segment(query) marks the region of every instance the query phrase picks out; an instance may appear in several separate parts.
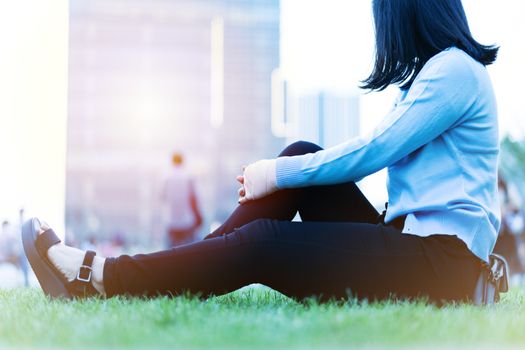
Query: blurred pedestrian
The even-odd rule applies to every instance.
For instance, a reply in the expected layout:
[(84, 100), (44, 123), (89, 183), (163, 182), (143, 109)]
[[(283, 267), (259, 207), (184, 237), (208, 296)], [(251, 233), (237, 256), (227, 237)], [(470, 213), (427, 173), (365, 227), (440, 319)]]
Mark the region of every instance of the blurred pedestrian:
[(193, 181), (190, 175), (184, 167), (184, 160), (182, 154), (178, 153), (174, 153), (172, 157), (172, 164), (173, 166), (169, 175), (165, 182), (162, 194), (163, 201), (168, 207), (169, 217), (167, 231), (167, 236), (168, 246), (171, 247), (192, 242), (194, 241), (198, 227), (202, 224), (202, 217), (198, 207), (198, 203)]
[(19, 221), (18, 232), (14, 238), (16, 241), (17, 246), (18, 262), (19, 267), (23, 274), (24, 280), (24, 284), (27, 288), (29, 285), (29, 263), (23, 249), (21, 241), (17, 237), (20, 233), (22, 229), (22, 226), (25, 220), (25, 211), (22, 207), (19, 210)]
[(4, 220), (1, 225), (0, 244), (0, 261), (15, 264), (15, 258), (14, 260), (15, 252), (15, 247), (14, 243), (12, 239), (12, 228), (10, 223), (8, 220)]
[(525, 230), (525, 222), (523, 214), (511, 196), (509, 187), (503, 176), (499, 173), (498, 180), (498, 188), (500, 197), (501, 213), (501, 228), (493, 252), (504, 256), (509, 264), (509, 272), (511, 276), (521, 275), (525, 272), (523, 266), (520, 256), (520, 247), (522, 243), (522, 235)]
[(525, 272), (520, 258), (519, 249), (521, 242), (521, 237), (525, 228), (525, 223), (522, 212), (516, 207), (512, 205), (508, 205), (510, 206), (502, 208), (502, 225), (494, 248), (494, 252), (505, 257), (509, 265), (509, 274), (514, 275), (521, 275)]
[(7, 219), (2, 222), (2, 227), (0, 235), (0, 262), (12, 264), (14, 266), (22, 272), (24, 279), (24, 285), (29, 286), (28, 273), (29, 272), (27, 259), (22, 247), (21, 240), (19, 239), (20, 231), (17, 227), (12, 225)]

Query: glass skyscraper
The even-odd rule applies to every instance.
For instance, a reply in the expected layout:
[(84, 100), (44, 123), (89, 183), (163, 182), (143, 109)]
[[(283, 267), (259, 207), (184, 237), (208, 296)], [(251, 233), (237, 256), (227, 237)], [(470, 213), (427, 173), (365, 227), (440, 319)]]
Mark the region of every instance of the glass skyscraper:
[(262, 158), (274, 157), (285, 144), (285, 139), (272, 134), (270, 113), (271, 97), (271, 73), (279, 64), (279, 0), (78, 0), (70, 2), (70, 35), (66, 213), (66, 226), (79, 240), (90, 236), (107, 237), (117, 232), (136, 242), (148, 243), (153, 235), (162, 233), (165, 228), (161, 218), (160, 193), (164, 175), (169, 168), (171, 151), (179, 151), (184, 154), (188, 168), (194, 175), (201, 208), (207, 223), (223, 220), (236, 204), (238, 186), (234, 179), (243, 165)]
[(339, 94), (327, 91), (322, 92), (297, 94), (298, 93), (288, 93), (286, 104), (286, 116), (287, 142), (290, 143), (297, 140), (307, 140), (315, 143), (324, 148), (331, 147), (358, 136), (360, 132), (359, 107), (359, 96), (356, 94)]

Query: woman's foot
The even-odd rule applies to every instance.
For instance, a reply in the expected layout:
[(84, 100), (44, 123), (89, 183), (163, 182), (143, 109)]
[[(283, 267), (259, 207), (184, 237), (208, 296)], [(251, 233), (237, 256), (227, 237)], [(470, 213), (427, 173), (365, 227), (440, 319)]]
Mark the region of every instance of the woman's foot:
[[(65, 276), (68, 281), (72, 281), (76, 278), (84, 258), (85, 252), (76, 248), (70, 247), (63, 244), (57, 244), (50, 247), (47, 253), (48, 258), (57, 269)], [(105, 258), (99, 257), (97, 254), (93, 259), (91, 282), (93, 286), (100, 294), (105, 295), (105, 292), (103, 282), (103, 273)], [(39, 234), (41, 234), (50, 228), (46, 223), (42, 223), (40, 229)]]

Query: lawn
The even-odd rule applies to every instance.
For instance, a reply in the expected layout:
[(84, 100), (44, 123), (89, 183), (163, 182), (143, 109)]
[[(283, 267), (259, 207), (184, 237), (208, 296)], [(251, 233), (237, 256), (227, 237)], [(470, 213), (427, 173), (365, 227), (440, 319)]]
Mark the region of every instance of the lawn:
[(441, 309), (421, 302), (398, 302), (366, 303), (354, 301), (322, 304), (315, 302), (297, 303), (271, 290), (259, 287), (245, 289), (232, 294), (203, 301), (190, 297), (160, 298), (149, 300), (116, 298), (108, 300), (95, 299), (80, 301), (48, 301), (38, 289), (0, 290), (0, 348), (90, 348), (202, 349), (207, 348), (290, 348), (294, 349), (311, 348), (400, 348), (414, 347), (449, 348), (525, 348), (525, 290), (513, 289), (498, 305), (490, 307), (478, 307), (467, 305), (450, 305)]

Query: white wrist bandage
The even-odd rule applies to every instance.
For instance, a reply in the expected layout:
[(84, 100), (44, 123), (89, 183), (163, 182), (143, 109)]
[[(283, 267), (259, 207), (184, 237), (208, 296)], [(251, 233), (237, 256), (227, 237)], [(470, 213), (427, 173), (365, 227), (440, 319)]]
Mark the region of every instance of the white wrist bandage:
[(261, 160), (247, 166), (244, 171), (244, 180), (245, 198), (248, 200), (258, 199), (277, 191), (276, 182), (276, 162), (275, 158), (270, 160)]

